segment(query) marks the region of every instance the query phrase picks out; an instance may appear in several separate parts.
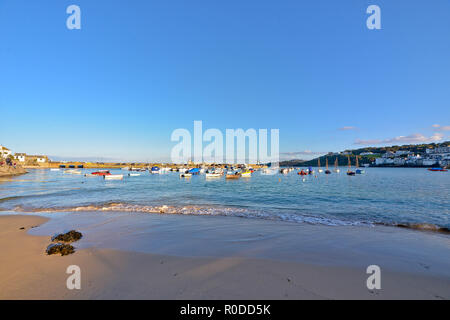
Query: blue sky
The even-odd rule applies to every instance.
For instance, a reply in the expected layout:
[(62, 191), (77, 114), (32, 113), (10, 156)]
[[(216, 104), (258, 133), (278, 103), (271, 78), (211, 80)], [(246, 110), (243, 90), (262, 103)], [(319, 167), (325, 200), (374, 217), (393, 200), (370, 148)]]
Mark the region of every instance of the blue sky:
[[(424, 1), (349, 0), (345, 1), (253, 0), (135, 1), (115, 0), (44, 0), (40, 1), (0, 0), (0, 143), (17, 152), (46, 154), (60, 158), (113, 159), (144, 161), (167, 160), (174, 143), (169, 140), (172, 130), (179, 128), (193, 129), (193, 120), (202, 120), (204, 128), (255, 128), (280, 129), (280, 150), (285, 157), (310, 158), (317, 153), (371, 145), (416, 143), (450, 139), (450, 2), (446, 0)], [(72, 4), (80, 6), (82, 14), (82, 30), (68, 30), (66, 8)], [(371, 3), (380, 6), (382, 30), (368, 30), (366, 9)]]

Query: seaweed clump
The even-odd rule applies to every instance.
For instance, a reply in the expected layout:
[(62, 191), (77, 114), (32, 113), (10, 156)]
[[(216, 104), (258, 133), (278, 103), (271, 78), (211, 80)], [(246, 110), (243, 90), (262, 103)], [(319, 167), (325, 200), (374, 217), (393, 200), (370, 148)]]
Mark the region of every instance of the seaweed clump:
[(52, 240), (54, 242), (64, 242), (68, 243), (77, 241), (82, 238), (82, 234), (80, 232), (73, 230), (63, 234), (59, 234), (55, 236)]
[(58, 243), (56, 244), (51, 244), (47, 247), (46, 251), (47, 255), (59, 254), (62, 256), (72, 254), (76, 251), (75, 250), (73, 246), (69, 244), (64, 244)]

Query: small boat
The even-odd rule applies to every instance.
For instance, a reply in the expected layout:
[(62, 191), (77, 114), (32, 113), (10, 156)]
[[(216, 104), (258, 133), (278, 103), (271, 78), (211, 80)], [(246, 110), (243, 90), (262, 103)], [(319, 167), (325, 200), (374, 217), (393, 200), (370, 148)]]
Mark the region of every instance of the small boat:
[(105, 180), (123, 180), (123, 174), (117, 174), (113, 175), (112, 174), (108, 175), (105, 175), (103, 176)]
[(339, 173), (340, 171), (340, 169), (338, 167), (338, 158), (336, 157), (335, 161), (335, 165), (334, 163), (335, 167), (334, 172)]
[(193, 175), (199, 175), (200, 173), (200, 169), (198, 168), (192, 168), (188, 170), (188, 174), (189, 173)]
[(81, 174), (83, 173), (79, 170), (66, 170), (65, 173), (72, 174), (78, 174), (76, 175)]
[(154, 174), (160, 174), (160, 168), (156, 166), (155, 166), (151, 168), (151, 173)]
[(447, 172), (448, 170), (444, 168), (429, 168), (426, 170), (430, 171), (437, 172)]
[(84, 176), (89, 178), (90, 177), (98, 177), (98, 175), (89, 174), (85, 174)]
[(348, 168), (347, 175), (352, 176), (354, 176), (356, 173), (352, 171), (351, 170), (351, 164), (350, 155), (348, 155)]
[(130, 167), (122, 167), (121, 170), (123, 170), (130, 171)]
[(91, 173), (92, 175), (101, 176), (111, 175), (111, 173), (107, 170), (100, 170), (96, 172), (93, 172)]
[(321, 173), (324, 171), (321, 169), (320, 160), (320, 156), (318, 159), (318, 172)]
[(180, 176), (180, 178), (189, 178), (193, 175), (190, 173), (181, 173)]
[(219, 178), (223, 175), (222, 174), (218, 173), (206, 173), (206, 178)]
[(311, 167), (310, 166), (307, 170), (308, 174), (312, 175), (313, 174), (315, 173), (314, 169), (313, 171)]
[(306, 173), (303, 169), (296, 174), (303, 176), (308, 175), (307, 171)]
[(326, 158), (326, 167), (325, 174), (331, 174), (331, 172), (328, 167), (328, 158)]
[(227, 179), (239, 179), (241, 176), (241, 174), (237, 172), (233, 173), (232, 172), (228, 173), (227, 171), (226, 178)]
[(240, 174), (242, 175), (240, 176), (245, 177), (251, 177), (252, 172), (250, 170), (246, 170)]
[(129, 173), (128, 176), (132, 177), (141, 176), (141, 174), (139, 173)]
[(261, 175), (272, 175), (276, 174), (278, 170), (277, 169), (263, 168), (265, 169), (261, 170)]
[(50, 171), (60, 171), (60, 169), (58, 168), (54, 168), (50, 169)]
[[(361, 174), (365, 173), (365, 171), (361, 169), (356, 169), (355, 172), (357, 174)], [(356, 168), (360, 167), (359, 166), (358, 155), (356, 155)]]
[(163, 167), (162, 169), (161, 167), (160, 174), (165, 174), (171, 171), (171, 168), (167, 167)]
[(284, 168), (280, 170), (280, 173), (283, 174), (288, 174), (289, 173), (289, 169), (288, 168)]

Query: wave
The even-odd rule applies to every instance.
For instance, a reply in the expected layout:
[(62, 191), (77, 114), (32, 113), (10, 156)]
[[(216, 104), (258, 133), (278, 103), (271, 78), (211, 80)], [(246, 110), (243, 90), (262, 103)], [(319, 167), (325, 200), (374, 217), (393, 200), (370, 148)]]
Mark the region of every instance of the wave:
[(236, 207), (206, 206), (186, 205), (188, 206), (175, 206), (161, 205), (157, 206), (133, 204), (121, 202), (106, 202), (107, 203), (81, 205), (79, 206), (54, 207), (48, 208), (34, 208), (19, 206), (14, 207), (14, 211), (24, 212), (47, 213), (70, 212), (130, 212), (156, 214), (196, 215), (211, 216), (231, 216), (236, 217), (302, 223), (306, 223), (315, 225), (340, 226), (373, 226), (378, 225), (401, 228), (450, 234), (450, 228), (428, 223), (393, 223), (362, 221), (350, 221), (325, 217), (310, 216), (296, 213), (277, 213), (265, 211), (253, 210), (248, 208)]
[(334, 226), (367, 225), (371, 225), (364, 222), (347, 221), (322, 217), (318, 217), (287, 213), (272, 213), (265, 211), (254, 210), (246, 208), (232, 207), (208, 206), (197, 206), (193, 205), (183, 206), (174, 206), (162, 205), (158, 206), (142, 205), (119, 202), (108, 202), (106, 203), (82, 205), (78, 206), (43, 208), (32, 208), (21, 206), (16, 206), (13, 211), (44, 213), (71, 212), (132, 212), (158, 214), (198, 215), (211, 216), (229, 216), (245, 218), (250, 218), (268, 220), (315, 224)]
[(450, 234), (450, 228), (438, 226), (438, 225), (426, 223), (397, 223), (399, 224), (394, 224), (394, 226), (402, 228), (418, 230), (425, 231), (437, 232), (442, 233)]

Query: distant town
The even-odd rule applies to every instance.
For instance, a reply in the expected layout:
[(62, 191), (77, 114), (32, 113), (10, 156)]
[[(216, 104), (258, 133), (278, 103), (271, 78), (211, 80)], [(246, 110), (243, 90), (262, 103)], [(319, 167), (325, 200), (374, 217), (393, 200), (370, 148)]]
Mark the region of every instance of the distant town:
[[(338, 165), (345, 166), (350, 161), (351, 165), (355, 165), (357, 156), (359, 165), (364, 166), (389, 167), (450, 167), (450, 141), (434, 144), (409, 145), (385, 147), (370, 147), (351, 150), (345, 150), (341, 152), (332, 152), (317, 158), (307, 161), (299, 159), (279, 162), (281, 166), (310, 166), (325, 165), (326, 161), (332, 161), (333, 163), (337, 160)], [(26, 168), (83, 167), (89, 168), (102, 167), (120, 167), (128, 165), (143, 166), (149, 165), (149, 163), (115, 163), (93, 162), (71, 161), (52, 161), (47, 155), (29, 155), (25, 153), (14, 153), (7, 147), (0, 145), (0, 162), (21, 166)], [(190, 162), (186, 165), (199, 165)], [(265, 166), (261, 164), (257, 166)]]

